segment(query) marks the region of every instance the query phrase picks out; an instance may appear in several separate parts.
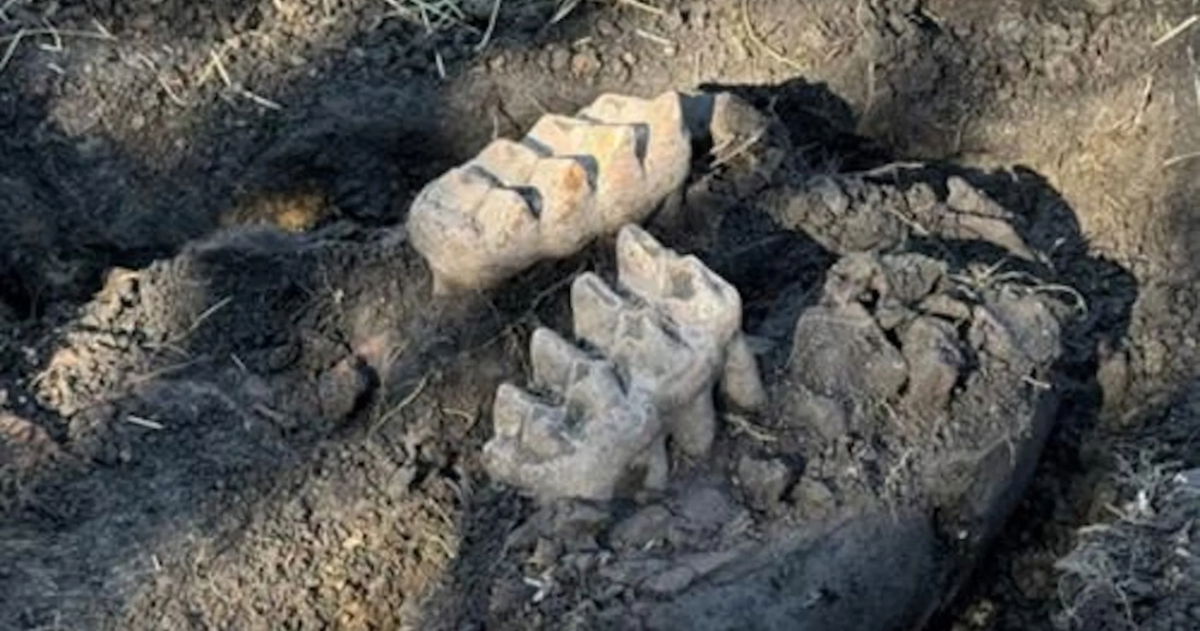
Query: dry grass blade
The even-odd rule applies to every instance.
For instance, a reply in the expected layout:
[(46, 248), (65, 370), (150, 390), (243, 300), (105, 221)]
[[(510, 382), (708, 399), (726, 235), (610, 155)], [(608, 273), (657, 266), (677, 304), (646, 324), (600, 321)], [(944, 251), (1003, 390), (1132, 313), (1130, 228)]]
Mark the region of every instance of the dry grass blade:
[(233, 296), (228, 296), (219, 300), (199, 314), (189, 327), (188, 332), (184, 335), (189, 335), (194, 332), (207, 320), (231, 302)]
[(165, 426), (157, 422), (150, 419), (131, 414), (127, 414), (125, 418), (126, 422), (148, 429), (157, 431), (161, 431), (165, 429)]
[(675, 43), (665, 37), (638, 27), (635, 31), (635, 35), (647, 40), (654, 42), (665, 47), (673, 47)]
[(22, 28), (11, 34), (0, 36), (0, 43), (9, 43), (0, 59), (0, 73), (6, 68), (22, 41), (29, 38), (47, 35), (53, 37), (53, 44), (44, 45), (45, 50), (54, 51), (63, 51), (63, 39), (68, 37), (88, 39), (103, 41), (111, 41), (116, 38), (96, 21), (97, 32), (68, 29), (58, 29), (45, 20), (45, 26), (40, 28)]
[(639, 0), (614, 0), (619, 4), (625, 5), (651, 14), (660, 17), (664, 17), (668, 14), (664, 10), (658, 7)]
[(579, 5), (581, 0), (563, 0), (559, 5), (554, 13), (548, 21), (547, 25), (553, 25), (564, 19), (573, 12), (575, 8)]
[(210, 50), (210, 56), (212, 67), (214, 68), (222, 82), (226, 88), (233, 88), (233, 83), (223, 64), (221, 58), (215, 50)]
[(1166, 33), (1153, 42), (1152, 48), (1157, 48), (1177, 37), (1200, 20), (1200, 15), (1194, 14), (1181, 22)]
[(503, 0), (494, 0), (487, 27), (481, 40), (475, 47), (475, 52), (480, 52), (484, 50), (490, 41), (497, 23), (498, 17)]
[(777, 61), (797, 71), (804, 71), (806, 68), (800, 63), (790, 58), (777, 50), (760, 37), (754, 27), (750, 18), (749, 0), (742, 0), (742, 20), (744, 29), (748, 38), (767, 53), (771, 57)]
[(146, 373), (140, 375), (136, 375), (130, 378), (129, 385), (134, 386), (141, 384), (172, 373), (180, 371), (206, 360), (206, 357), (200, 357), (191, 360), (168, 366)]
[(371, 428), (371, 432), (375, 432), (397, 414), (413, 403), (420, 395), (424, 390), (430, 379), (430, 375), (426, 374), (421, 378), (416, 387), (395, 406), (382, 415)]
[(53, 29), (52, 28), (28, 28), (22, 29), (15, 33), (8, 35), (0, 36), (0, 43), (7, 42), (20, 38), (50, 35), (59, 37), (93, 39), (103, 41), (111, 41), (115, 39), (113, 35), (105, 30), (91, 31), (87, 31), (68, 29)]
[(1163, 163), (1163, 168), (1168, 167), (1187, 161), (1198, 158), (1200, 158), (1200, 151), (1195, 152), (1191, 152), (1179, 155), (1166, 159)]
[(0, 56), (0, 72), (2, 72), (7, 66), (21, 42), (27, 31), (24, 29), (20, 29), (6, 48), (3, 56)]
[(429, 34), (442, 29), (449, 25), (464, 28), (474, 33), (480, 33), (479, 29), (466, 22), (466, 16), (456, 3), (451, 0), (437, 0), (430, 2), (423, 0), (384, 0), (394, 11), (394, 15), (407, 19), (424, 27)]
[(779, 440), (777, 436), (754, 424), (742, 416), (735, 414), (726, 414), (725, 418), (730, 424), (735, 433), (742, 433), (758, 441), (770, 443), (776, 442)]
[(251, 91), (244, 88), (239, 88), (235, 91), (245, 98), (265, 108), (277, 111), (284, 109), (282, 105), (277, 102), (261, 96)]
[(712, 153), (716, 156), (712, 165), (713, 168), (721, 166), (730, 162), (746, 152), (760, 141), (764, 136), (767, 130), (763, 129), (750, 136), (731, 149), (722, 146), (720, 150), (714, 149)]

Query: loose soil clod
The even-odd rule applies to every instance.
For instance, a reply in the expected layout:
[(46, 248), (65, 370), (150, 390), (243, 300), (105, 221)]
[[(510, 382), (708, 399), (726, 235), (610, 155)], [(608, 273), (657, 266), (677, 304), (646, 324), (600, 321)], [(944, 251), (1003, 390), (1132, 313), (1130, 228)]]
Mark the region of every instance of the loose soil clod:
[[(1082, 2), (694, 0), (671, 2), (382, 2), (378, 0), (75, 3), (0, 1), (0, 532), (0, 628), (87, 628), (873, 628), (930, 620), (932, 631), (1196, 627), (1188, 528), (1196, 417), (1174, 392), (1194, 376), (1200, 332), (1195, 257), (1196, 147), (1195, 8), (1183, 0)], [(675, 453), (663, 488), (630, 500), (530, 502), (488, 476), (482, 462), (497, 385), (531, 377), (530, 333), (571, 328), (570, 279), (587, 272), (617, 283), (609, 239), (530, 266), (485, 291), (432, 299), (433, 276), (398, 228), (420, 188), (499, 138), (521, 138), (543, 114), (575, 111), (605, 92), (643, 96), (704, 86), (729, 93), (681, 115), (694, 143), (690, 178), (643, 222), (666, 247), (694, 256), (738, 290), (744, 333), (728, 350), (709, 456)], [(1036, 471), (1033, 462), (1056, 401), (1058, 415)], [(762, 391), (728, 378), (756, 365)]]

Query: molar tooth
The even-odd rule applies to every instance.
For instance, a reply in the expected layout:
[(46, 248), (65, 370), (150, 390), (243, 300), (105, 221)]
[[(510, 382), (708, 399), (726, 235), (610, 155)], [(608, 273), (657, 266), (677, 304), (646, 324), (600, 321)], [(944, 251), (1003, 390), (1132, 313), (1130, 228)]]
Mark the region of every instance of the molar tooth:
[(493, 416), (496, 435), (506, 438), (516, 438), (520, 436), (524, 422), (529, 415), (531, 408), (536, 402), (531, 395), (515, 385), (504, 383), (498, 387), (493, 404)]
[(505, 188), (493, 188), (478, 207), (476, 216), (483, 228), (483, 245), (491, 252), (513, 256), (530, 256), (534, 247), (537, 228), (537, 219), (530, 208), (528, 201), (517, 190)]
[(592, 123), (571, 117), (554, 114), (548, 114), (540, 118), (528, 132), (523, 142), (545, 157), (552, 156), (569, 156), (582, 154), (579, 141), (582, 137), (580, 129), (592, 127)]
[(647, 190), (655, 199), (660, 199), (681, 186), (686, 178), (691, 158), (691, 141), (684, 117), (682, 95), (675, 92), (667, 92), (651, 100), (612, 94), (601, 95), (592, 105), (580, 111), (580, 116), (608, 123), (635, 125), (639, 136), (638, 156), (647, 176)]
[(500, 138), (492, 141), (469, 163), (484, 170), (504, 186), (512, 187), (526, 184), (535, 172), (535, 166), (540, 158), (539, 154), (529, 146), (509, 139)]
[(571, 305), (576, 336), (588, 341), (602, 348), (610, 345), (620, 322), (621, 315), (626, 305), (626, 300), (618, 294), (599, 277), (590, 272), (580, 275), (573, 283), (571, 289)]
[(541, 204), (539, 219), (541, 241), (546, 252), (552, 256), (565, 256), (577, 251), (600, 232), (595, 210), (595, 189), (592, 179), (583, 163), (578, 158), (547, 158), (539, 161), (528, 185), (539, 193)]
[(626, 222), (643, 220), (684, 178), (691, 160), (688, 133), (682, 123), (681, 96), (670, 92), (651, 101), (604, 94), (576, 117), (544, 115), (521, 142), (500, 139), (492, 142), (467, 164), (448, 172), (424, 188), (413, 203), (406, 222), (411, 242), (430, 264), (436, 293), (492, 287), (542, 258), (569, 256), (601, 234), (612, 232)]
[(535, 384), (561, 394), (565, 392), (571, 381), (574, 365), (592, 359), (581, 350), (551, 329), (541, 327), (534, 331), (530, 343), (530, 358), (533, 373), (532, 377)]

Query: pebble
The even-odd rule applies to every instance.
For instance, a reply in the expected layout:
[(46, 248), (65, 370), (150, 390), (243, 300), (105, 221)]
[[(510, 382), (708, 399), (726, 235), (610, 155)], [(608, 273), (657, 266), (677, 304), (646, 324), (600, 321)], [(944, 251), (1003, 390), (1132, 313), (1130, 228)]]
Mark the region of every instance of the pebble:
[(586, 50), (577, 53), (571, 57), (571, 71), (574, 76), (581, 77), (593, 75), (599, 71), (602, 67), (602, 63), (597, 53), (591, 50)]
[(571, 60), (570, 52), (563, 48), (555, 46), (548, 49), (548, 62), (549, 66), (552, 71), (561, 71), (566, 69)]
[(670, 595), (686, 589), (697, 577), (695, 570), (686, 566), (677, 566), (656, 575), (647, 580), (642, 586), (645, 590), (658, 595)]
[(613, 530), (610, 537), (612, 544), (619, 548), (640, 549), (656, 539), (664, 536), (666, 526), (671, 518), (670, 512), (661, 505), (651, 505), (640, 510), (617, 525)]
[(737, 475), (752, 505), (756, 508), (763, 510), (770, 508), (778, 503), (790, 481), (791, 475), (788, 466), (777, 459), (760, 460), (744, 454), (739, 460), (737, 467)]

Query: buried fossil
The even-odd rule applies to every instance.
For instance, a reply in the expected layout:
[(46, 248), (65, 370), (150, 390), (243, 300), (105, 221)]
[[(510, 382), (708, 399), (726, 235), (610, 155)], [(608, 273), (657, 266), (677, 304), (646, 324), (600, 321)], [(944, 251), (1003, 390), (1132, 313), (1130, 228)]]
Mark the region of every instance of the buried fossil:
[(574, 116), (548, 115), (541, 118), (520, 142), (500, 138), (487, 146), (472, 161), (445, 174), (424, 188), (411, 207), (406, 226), (413, 244), (430, 262), (438, 292), (488, 288), (541, 260), (573, 254), (597, 236), (613, 232), (625, 223), (641, 221), (687, 177), (691, 156), (690, 136), (684, 118), (682, 95), (669, 92), (651, 101), (606, 94)]
[(669, 435), (682, 452), (697, 459), (708, 456), (717, 428), (712, 392), (719, 379), (731, 400), (751, 407), (762, 405), (763, 394), (757, 367), (741, 333), (741, 302), (736, 290), (692, 256), (684, 257), (664, 247), (638, 226), (626, 225), (617, 239), (618, 292), (593, 273), (577, 276), (570, 291), (575, 335), (600, 352), (604, 359), (593, 358), (548, 329), (538, 329), (529, 342), (534, 386), (556, 395), (563, 403), (551, 406), (506, 383), (497, 392), (494, 413), (497, 435), (485, 448), (485, 461), (494, 476), (528, 489), (543, 498), (564, 497), (606, 499), (647, 489), (664, 489), (669, 466), (664, 439)]
[[(415, 226), (285, 235), (264, 228), (223, 233), (137, 271), (113, 271), (101, 292), (66, 327), (35, 386), (41, 406), (55, 413), (45, 433), (22, 421), (0, 433), (0, 452), (15, 454), (1, 472), (20, 496), (39, 484), (66, 499), (80, 517), (53, 531), (19, 513), (6, 517), (12, 558), (44, 542), (48, 532), (79, 561), (21, 560), (0, 581), (18, 598), (48, 612), (55, 595), (24, 576), (46, 576), (81, 596), (64, 615), (77, 620), (97, 609), (116, 611), (111, 627), (186, 626), (236, 627), (245, 618), (267, 629), (266, 613), (232, 609), (192, 611), (191, 604), (215, 584), (238, 585), (296, 622), (320, 619), (328, 592), (396, 628), (559, 628), (566, 618), (583, 628), (791, 629), (910, 628), (943, 605), (1018, 499), (1051, 422), (1057, 395), (1055, 366), (1065, 307), (1030, 275), (971, 273), (996, 264), (953, 249), (909, 250), (910, 225), (888, 222), (897, 188), (870, 182), (878, 194), (852, 208), (869, 240), (826, 239), (821, 212), (802, 212), (823, 194), (820, 182), (791, 173), (803, 186), (756, 179), (744, 204), (723, 213), (717, 196), (684, 198), (682, 216), (724, 225), (707, 247), (692, 247), (686, 229), (654, 219), (616, 224), (614, 264), (588, 249), (589, 273), (552, 265), (521, 275), (522, 266), (567, 252), (534, 244), (497, 267), (491, 251), (460, 241), (476, 262), (448, 274), (437, 249), (421, 249)], [(162, 581), (127, 588), (150, 613), (122, 620), (112, 584), (83, 585), (81, 566), (118, 567), (143, 555)], [(738, 238), (766, 223), (789, 243), (825, 243), (821, 256), (777, 259), (742, 248), (738, 276), (727, 274), (730, 233)], [(781, 144), (767, 139), (716, 169), (727, 174)], [(950, 241), (1012, 242), (1008, 230), (952, 234)], [(507, 214), (472, 214), (481, 230), (501, 233)], [(926, 208), (922, 225), (964, 206), (958, 201)], [(315, 567), (335, 568), (317, 591), (302, 589)], [(759, 132), (712, 124), (715, 136), (755, 138)], [(82, 456), (79, 472), (60, 472), (63, 455)], [(227, 510), (231, 500), (255, 497), (249, 511)], [(481, 289), (429, 299), (436, 289)], [(861, 182), (846, 177), (832, 183), (849, 191)], [(234, 560), (194, 569), (212, 555)], [(61, 434), (64, 450), (41, 449)]]
[[(542, 597), (556, 585), (555, 605), (588, 624), (661, 629), (783, 629), (908, 628), (922, 625), (955, 592), (1014, 506), (1033, 470), (1057, 407), (1056, 375), (1062, 326), (1073, 310), (1030, 274), (988, 274), (995, 264), (972, 258), (992, 250), (1027, 261), (1038, 260), (1011, 225), (1014, 217), (961, 179), (948, 178), (949, 199), (917, 203), (928, 187), (897, 188), (849, 179), (789, 177), (765, 190), (759, 205), (778, 225), (823, 244), (835, 257), (820, 286), (803, 293), (778, 292), (767, 314), (745, 331), (740, 292), (703, 262), (720, 240), (697, 256), (680, 256), (634, 225), (618, 235), (615, 286), (591, 272), (576, 277), (569, 294), (576, 344), (541, 328), (530, 343), (533, 394), (506, 384), (496, 393), (494, 434), (483, 459), (491, 476), (537, 497), (540, 508), (503, 545), (518, 560), (529, 549), (541, 570)], [(577, 404), (580, 387), (601, 374), (610, 404)], [(575, 362), (558, 384), (546, 383), (547, 347)], [(561, 516), (576, 511), (592, 514), (587, 537), (562, 530)], [(942, 249), (914, 250), (907, 246), (912, 236), (945, 240)], [(858, 191), (861, 201), (834, 199), (833, 191)], [(512, 605), (502, 599), (491, 606), (499, 621)], [(828, 217), (831, 211), (853, 214), (852, 220)], [(524, 407), (514, 416), (510, 403), (518, 398)]]

